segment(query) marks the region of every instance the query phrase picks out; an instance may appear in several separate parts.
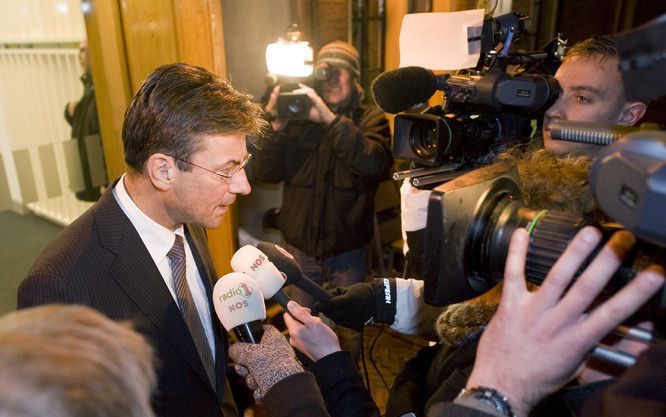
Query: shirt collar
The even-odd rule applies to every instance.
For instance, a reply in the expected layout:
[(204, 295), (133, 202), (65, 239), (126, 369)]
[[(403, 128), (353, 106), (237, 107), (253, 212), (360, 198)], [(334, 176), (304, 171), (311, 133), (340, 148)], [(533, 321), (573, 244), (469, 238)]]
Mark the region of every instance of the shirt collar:
[(182, 225), (177, 228), (175, 232), (168, 229), (159, 224), (146, 215), (134, 202), (129, 195), (124, 185), (125, 173), (113, 189), (114, 195), (124, 213), (125, 213), (137, 231), (155, 264), (159, 264), (167, 255), (175, 240), (175, 235), (180, 234), (185, 241), (184, 229)]

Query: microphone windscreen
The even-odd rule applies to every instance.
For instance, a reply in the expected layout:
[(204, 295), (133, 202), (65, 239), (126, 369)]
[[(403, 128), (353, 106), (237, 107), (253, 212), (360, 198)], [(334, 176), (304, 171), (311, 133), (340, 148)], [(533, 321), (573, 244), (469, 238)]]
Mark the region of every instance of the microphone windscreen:
[(410, 66), (385, 72), (379, 75), (373, 82), (371, 87), (375, 102), (382, 111), (393, 114), (407, 110), (417, 104), (426, 102), (436, 92), (437, 80), (435, 74), (431, 71), (423, 67)]
[(250, 245), (245, 245), (235, 252), (231, 260), (231, 266), (234, 271), (238, 272), (242, 272), (252, 277), (259, 285), (265, 299), (270, 299), (285, 283), (286, 278), (275, 266), (264, 253), (255, 247)]
[(280, 246), (270, 242), (261, 242), (256, 245), (257, 249), (264, 253), (277, 269), (286, 275), (286, 280), (285, 285), (293, 284), (301, 280), (303, 276), (302, 270), (294, 258), (293, 255)]
[(238, 272), (232, 272), (221, 277), (216, 283), (213, 290), (213, 305), (218, 318), (226, 330), (230, 331), (238, 326), (258, 320), (264, 320), (266, 317), (266, 311), (263, 296), (256, 281), (246, 274)]
[(257, 248), (265, 254), (268, 258), (277, 268), (281, 272), (286, 275), (286, 281), (285, 285), (295, 285), (320, 301), (329, 301), (333, 296), (325, 290), (319, 285), (303, 274), (302, 270), (292, 254), (280, 246), (276, 244), (268, 242), (261, 242), (257, 244)]

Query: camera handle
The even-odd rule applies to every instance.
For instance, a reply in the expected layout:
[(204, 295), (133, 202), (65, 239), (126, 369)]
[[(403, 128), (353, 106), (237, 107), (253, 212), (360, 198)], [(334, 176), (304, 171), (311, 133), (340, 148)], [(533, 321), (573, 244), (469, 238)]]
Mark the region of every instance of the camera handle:
[(392, 174), (392, 178), (397, 181), (402, 180), (408, 178), (420, 177), (427, 176), (440, 173), (454, 171), (461, 167), (461, 163), (449, 163), (447, 164), (443, 164), (437, 167), (431, 168), (416, 168), (402, 171), (398, 171)]
[(429, 186), (429, 185), (441, 183), (452, 179), (467, 172), (469, 170), (460, 170), (462, 163), (448, 163), (432, 168), (418, 168), (395, 172), (391, 178), (396, 181), (409, 178), (412, 185), (417, 188)]
[[(592, 359), (609, 364), (622, 369), (626, 369), (635, 363), (636, 357), (628, 353), (599, 343), (592, 351), (589, 356)], [(647, 345), (653, 343), (654, 337), (652, 332), (637, 326), (631, 327), (621, 325), (613, 330), (613, 334), (617, 335), (623, 338), (639, 342)]]

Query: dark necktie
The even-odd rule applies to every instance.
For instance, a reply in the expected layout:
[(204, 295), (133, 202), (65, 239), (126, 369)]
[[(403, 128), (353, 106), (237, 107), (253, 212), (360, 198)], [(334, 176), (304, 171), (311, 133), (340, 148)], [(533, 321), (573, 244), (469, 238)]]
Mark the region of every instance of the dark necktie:
[(215, 363), (195, 304), (186, 279), (186, 259), (182, 236), (176, 234), (176, 239), (172, 247), (167, 255), (169, 259), (175, 285), (175, 290), (177, 298), (177, 303), (187, 325), (212, 386), (215, 390), (216, 385), (215, 380)]

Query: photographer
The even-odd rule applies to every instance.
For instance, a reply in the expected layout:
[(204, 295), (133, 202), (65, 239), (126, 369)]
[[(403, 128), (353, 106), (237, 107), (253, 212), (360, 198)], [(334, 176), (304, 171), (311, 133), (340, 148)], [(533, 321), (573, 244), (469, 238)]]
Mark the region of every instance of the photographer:
[[(350, 44), (338, 40), (323, 46), (318, 54), (316, 66), (326, 68), (329, 74), (326, 80), (316, 82), (313, 89), (303, 84), (293, 92), (306, 94), (312, 104), (306, 121), (280, 119), (279, 113), (271, 123), (274, 132), (257, 153), (255, 167), (258, 180), (270, 183), (284, 182), (283, 201), (277, 221), (286, 241), (286, 249), (293, 254), (307, 276), (322, 285), (327, 280), (332, 287), (345, 286), (362, 281), (366, 273), (364, 246), (372, 236), (373, 201), (378, 183), (387, 177), (392, 162), (389, 141), (389, 126), (384, 114), (375, 106), (362, 104), (364, 93), (358, 81), (360, 74), (358, 51)], [(274, 115), (281, 86), (277, 85), (272, 92), (265, 108), (267, 113)], [(295, 291), (291, 296), (308, 307), (312, 301), (305, 292)]]

